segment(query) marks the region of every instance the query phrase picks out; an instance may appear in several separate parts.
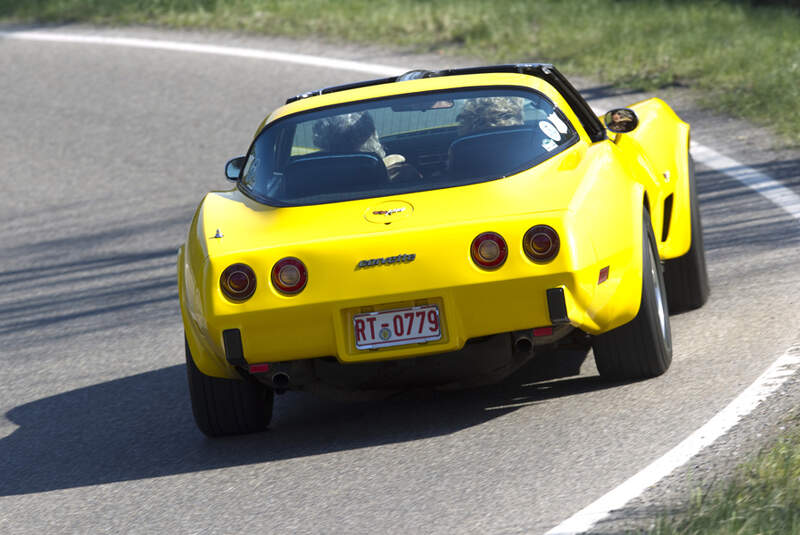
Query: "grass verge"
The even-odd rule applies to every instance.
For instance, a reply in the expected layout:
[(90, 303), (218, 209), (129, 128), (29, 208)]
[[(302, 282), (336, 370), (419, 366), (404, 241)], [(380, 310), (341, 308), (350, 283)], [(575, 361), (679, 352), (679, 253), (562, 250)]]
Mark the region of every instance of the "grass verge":
[(418, 50), (471, 55), (487, 62), (544, 61), (556, 63), (563, 72), (585, 76), (622, 87), (649, 90), (672, 85), (684, 85), (696, 89), (702, 106), (773, 127), (791, 144), (800, 144), (800, 51), (800, 0), (759, 1), (757, 7), (744, 0), (541, 0), (536, 1), (482, 0), (91, 0), (0, 0), (0, 19), (9, 22), (85, 22), (105, 24), (147, 24), (171, 27), (220, 29), (277, 35), (323, 38), (404, 46)]
[(800, 429), (780, 439), (773, 447), (742, 467), (729, 484), (711, 493), (697, 493), (685, 514), (677, 518), (660, 520), (650, 535), (685, 535), (692, 534), (715, 535), (800, 535)]

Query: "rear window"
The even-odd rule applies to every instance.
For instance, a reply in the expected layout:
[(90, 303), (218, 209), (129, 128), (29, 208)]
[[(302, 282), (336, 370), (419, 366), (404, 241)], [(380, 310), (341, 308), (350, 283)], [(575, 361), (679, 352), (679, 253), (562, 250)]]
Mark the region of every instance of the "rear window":
[(292, 115), (272, 123), (259, 134), (249, 153), (240, 184), (244, 191), (262, 202), (279, 206), (317, 204), (460, 186), (503, 178), (541, 163), (577, 141), (578, 135), (563, 113), (545, 96), (535, 91), (513, 88), (486, 88), (398, 96), (348, 104)]

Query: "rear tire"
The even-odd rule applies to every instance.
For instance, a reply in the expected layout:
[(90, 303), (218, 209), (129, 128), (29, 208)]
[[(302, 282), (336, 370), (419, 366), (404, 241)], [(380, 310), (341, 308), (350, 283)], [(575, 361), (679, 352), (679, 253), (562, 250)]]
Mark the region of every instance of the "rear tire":
[(242, 380), (227, 379), (208, 376), (202, 373), (195, 364), (187, 342), (185, 343), (187, 374), (193, 413), (197, 427), (205, 434), (211, 437), (259, 432), (266, 430), (271, 420), (274, 394), (272, 390), (249, 377)]
[(696, 183), (694, 175), (694, 163), (690, 156), (689, 161), (690, 201), (691, 219), (691, 245), (689, 251), (682, 257), (665, 261), (664, 276), (666, 284), (669, 310), (671, 314), (675, 314), (699, 308), (707, 302), (710, 293), (710, 289), (705, 256), (702, 227)]
[(612, 380), (635, 379), (654, 377), (662, 374), (669, 368), (672, 358), (672, 343), (665, 285), (656, 247), (649, 214), (645, 208), (643, 222), (643, 239), (642, 292), (639, 311), (636, 317), (628, 323), (606, 333), (593, 337), (592, 344), (596, 365), (601, 376)]

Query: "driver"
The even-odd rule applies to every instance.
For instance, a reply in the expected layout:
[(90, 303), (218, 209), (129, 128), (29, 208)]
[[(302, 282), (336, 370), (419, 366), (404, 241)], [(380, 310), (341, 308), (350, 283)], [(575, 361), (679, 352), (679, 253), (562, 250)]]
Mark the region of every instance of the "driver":
[(374, 154), (382, 160), (386, 168), (390, 180), (400, 179), (405, 180), (422, 178), (419, 173), (414, 167), (407, 163), (405, 157), (399, 154), (387, 154), (379, 139), (373, 119), (368, 112), (355, 112), (323, 118), (315, 122), (313, 126), (313, 141), (316, 146), (325, 151), (336, 153), (348, 153), (361, 152)]

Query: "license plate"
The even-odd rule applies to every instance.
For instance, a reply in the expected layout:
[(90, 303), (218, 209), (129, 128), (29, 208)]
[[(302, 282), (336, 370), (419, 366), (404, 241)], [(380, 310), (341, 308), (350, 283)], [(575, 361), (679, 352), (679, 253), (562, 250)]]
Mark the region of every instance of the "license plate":
[(441, 339), (441, 325), (438, 306), (434, 305), (422, 305), (408, 308), (357, 314), (353, 317), (353, 325), (356, 345), (356, 349), (368, 349), (426, 342)]

